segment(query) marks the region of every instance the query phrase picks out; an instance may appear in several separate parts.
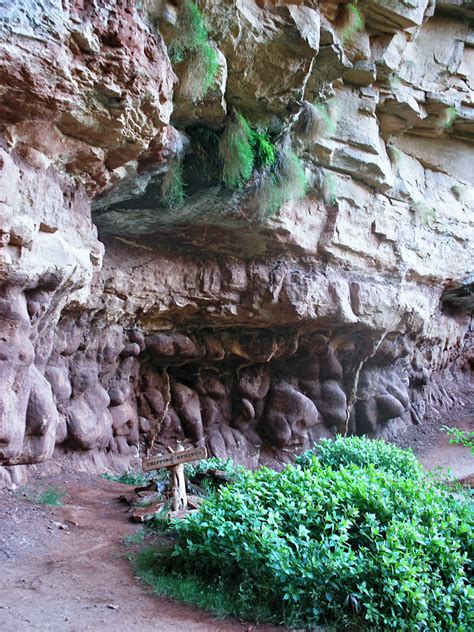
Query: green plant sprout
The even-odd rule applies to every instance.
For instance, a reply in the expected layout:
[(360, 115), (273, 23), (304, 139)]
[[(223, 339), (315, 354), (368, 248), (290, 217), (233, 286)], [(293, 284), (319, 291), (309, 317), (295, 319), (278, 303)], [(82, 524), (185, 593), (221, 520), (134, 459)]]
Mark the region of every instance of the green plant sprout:
[(217, 52), (209, 41), (208, 31), (201, 13), (196, 4), (190, 0), (185, 0), (178, 16), (176, 27), (177, 33), (169, 48), (169, 52), (172, 63), (180, 63), (187, 59), (189, 63), (181, 84), (180, 91), (183, 97), (194, 102), (201, 101), (212, 87), (215, 82), (219, 66)]
[(457, 428), (451, 428), (446, 426), (442, 426), (443, 431), (445, 431), (450, 437), (450, 444), (456, 444), (465, 446), (470, 448), (472, 454), (474, 455), (474, 432), (464, 431)]

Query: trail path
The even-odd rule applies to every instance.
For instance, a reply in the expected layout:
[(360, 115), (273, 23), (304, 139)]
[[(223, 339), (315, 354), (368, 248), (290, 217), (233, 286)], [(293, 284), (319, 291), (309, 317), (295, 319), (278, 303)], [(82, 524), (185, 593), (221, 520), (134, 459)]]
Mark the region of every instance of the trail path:
[[(134, 578), (131, 563), (122, 556), (126, 551), (122, 543), (123, 537), (136, 529), (125, 514), (125, 506), (118, 502), (117, 496), (128, 487), (85, 474), (83, 482), (74, 481), (69, 483), (52, 481), (66, 490), (68, 494), (62, 507), (36, 505), (11, 493), (0, 493), (0, 632), (86, 632), (269, 632), (283, 629), (270, 626), (258, 626), (233, 620), (219, 621), (203, 611), (154, 596)], [(57, 525), (67, 525), (67, 531)]]
[(450, 438), (443, 428), (445, 425), (474, 433), (474, 397), (471, 397), (464, 408), (452, 411), (447, 415), (442, 415), (431, 421), (418, 426), (414, 426), (395, 442), (400, 446), (412, 448), (424, 467), (429, 470), (435, 470), (439, 468), (444, 472), (449, 473), (452, 478), (459, 479), (474, 475), (474, 457), (471, 452), (470, 448), (455, 444), (450, 444)]

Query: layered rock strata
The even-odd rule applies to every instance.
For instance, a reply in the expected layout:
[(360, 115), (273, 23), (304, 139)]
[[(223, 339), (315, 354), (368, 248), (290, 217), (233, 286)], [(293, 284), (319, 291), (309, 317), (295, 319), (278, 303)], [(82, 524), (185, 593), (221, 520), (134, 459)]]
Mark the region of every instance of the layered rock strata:
[[(201, 103), (186, 102), (179, 88), (189, 70), (184, 64), (172, 67), (166, 50), (176, 35), (177, 5), (164, 2), (49, 2), (8, 4), (2, 18), (0, 69), (2, 127), (0, 205), (0, 458), (6, 478), (19, 477), (13, 466), (40, 462), (57, 454), (102, 454), (117, 466), (135, 462), (141, 453), (179, 442), (207, 446), (211, 455), (232, 457), (253, 466), (263, 463), (277, 466), (322, 437), (341, 432), (388, 437), (461, 401), (473, 373), (468, 326), (472, 308), (472, 240), (474, 233), (472, 160), (474, 43), (468, 3), (392, 2), (377, 0), (355, 3), (359, 20), (354, 27), (348, 2), (199, 2), (221, 65), (215, 86)], [(303, 163), (310, 186), (306, 199), (286, 204), (275, 217), (262, 219), (250, 213), (251, 191), (231, 192), (215, 181), (203, 181), (190, 130), (198, 124), (220, 132), (231, 107), (242, 111), (254, 126), (285, 129)], [(161, 197), (161, 182), (171, 162), (183, 155), (189, 195), (181, 209), (167, 210)], [(301, 133), (301, 118), (307, 103), (315, 103), (328, 120), (315, 134)]]

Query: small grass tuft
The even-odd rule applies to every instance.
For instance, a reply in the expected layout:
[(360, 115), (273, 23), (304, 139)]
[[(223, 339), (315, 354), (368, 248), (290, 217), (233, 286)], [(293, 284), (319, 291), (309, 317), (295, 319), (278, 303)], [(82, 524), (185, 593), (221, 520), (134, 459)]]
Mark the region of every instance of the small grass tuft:
[(387, 152), (389, 156), (390, 161), (393, 166), (396, 166), (402, 163), (404, 155), (403, 152), (393, 145), (389, 143), (388, 145), (387, 143)]
[(44, 491), (27, 486), (24, 486), (19, 489), (17, 493), (23, 496), (28, 500), (33, 503), (51, 506), (62, 506), (62, 501), (66, 494), (64, 490), (51, 486), (47, 487)]
[(455, 106), (450, 106), (444, 110), (441, 114), (439, 118), (439, 125), (442, 130), (446, 130), (452, 128), (457, 117), (458, 113), (458, 108), (454, 107)]
[(112, 474), (107, 472), (100, 475), (101, 477), (108, 480), (134, 486), (145, 486), (153, 480), (165, 480), (169, 475), (167, 471), (163, 469), (158, 471), (154, 470), (148, 472), (144, 472), (141, 470), (135, 470), (127, 470), (121, 474)]
[(63, 505), (62, 500), (65, 495), (65, 491), (52, 487), (48, 487), (44, 492), (40, 493), (36, 500), (36, 502), (44, 505), (59, 506)]
[(314, 141), (328, 134), (334, 134), (336, 130), (338, 114), (334, 103), (324, 103), (318, 102), (312, 103), (304, 101), (294, 127), (295, 132), (299, 137), (308, 142)]
[(353, 2), (342, 6), (338, 15), (337, 22), (337, 26), (340, 38), (343, 44), (352, 38), (356, 33), (364, 30), (365, 26), (365, 20), (359, 8)]
[(127, 547), (131, 547), (143, 543), (149, 533), (143, 526), (140, 529), (133, 533), (128, 535), (123, 538), (123, 544)]
[(415, 199), (417, 200), (412, 200), (411, 209), (414, 212), (419, 216), (420, 220), (423, 225), (429, 225), (430, 221), (436, 217), (436, 212), (435, 208), (431, 206), (421, 199)]

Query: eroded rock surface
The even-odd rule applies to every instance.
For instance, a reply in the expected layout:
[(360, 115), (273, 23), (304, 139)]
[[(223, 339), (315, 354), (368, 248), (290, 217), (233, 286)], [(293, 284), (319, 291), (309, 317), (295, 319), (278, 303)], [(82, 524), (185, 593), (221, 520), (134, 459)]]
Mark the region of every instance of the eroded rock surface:
[[(219, 59), (218, 81), (202, 103), (187, 102), (179, 88), (188, 67), (171, 65), (166, 48), (174, 38), (178, 5), (164, 2), (49, 2), (8, 2), (0, 20), (1, 147), (0, 154), (0, 462), (8, 467), (1, 476), (20, 481), (19, 464), (39, 462), (59, 453), (102, 454), (125, 466), (150, 449), (182, 442), (205, 445), (214, 456), (230, 456), (249, 465), (279, 465), (320, 438), (340, 432), (389, 437), (462, 400), (461, 393), (472, 376), (472, 353), (468, 331), (472, 302), (474, 180), (472, 174), (474, 44), (469, 9), (458, 3), (368, 1), (357, 3), (364, 26), (353, 27), (346, 2), (199, 2)], [(181, 209), (167, 210), (161, 197), (161, 179), (174, 158), (184, 156), (194, 173), (206, 168), (195, 155), (189, 128), (197, 124), (219, 131), (232, 107), (242, 111), (253, 124), (288, 131), (311, 185), (305, 200), (285, 205), (275, 217), (259, 220), (251, 215), (247, 191), (230, 192), (215, 181), (188, 184), (189, 196)], [(315, 136), (301, 131), (302, 111), (315, 101), (328, 119)]]

